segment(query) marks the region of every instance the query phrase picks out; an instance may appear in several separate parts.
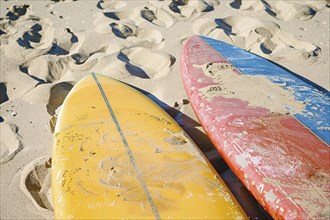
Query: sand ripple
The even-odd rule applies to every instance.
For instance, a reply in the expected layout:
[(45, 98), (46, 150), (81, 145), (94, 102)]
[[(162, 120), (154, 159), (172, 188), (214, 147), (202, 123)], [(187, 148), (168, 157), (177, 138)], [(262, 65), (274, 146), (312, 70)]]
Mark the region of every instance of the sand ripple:
[(321, 48), (315, 45), (300, 40), (288, 32), (282, 30), (280, 26), (276, 23), (268, 21), (264, 21), (249, 17), (237, 16), (229, 16), (222, 19), (218, 18), (214, 20), (208, 19), (204, 19), (196, 22), (193, 28), (196, 34), (199, 34), (222, 40), (260, 55), (273, 60), (290, 59), (310, 60), (315, 62), (321, 53)]
[[(0, 91), (1, 169), (9, 172), (9, 176), (21, 175), (21, 182), (19, 186), (8, 187), (7, 181), (1, 178), (1, 191), (13, 196), (9, 198), (1, 198), (1, 202), (9, 201), (16, 206), (2, 209), (0, 218), (4, 219), (13, 216), (25, 217), (24, 201), (28, 200), (35, 206), (36, 210), (28, 210), (29, 216), (52, 218), (52, 207), (49, 157), (51, 150), (50, 138), (55, 126), (57, 115), (66, 96), (77, 81), (91, 72), (99, 73), (124, 81), (150, 93), (149, 95), (177, 121), (194, 139), (197, 143), (210, 142), (202, 131), (185, 95), (180, 78), (179, 57), (182, 42), (186, 37), (196, 34), (212, 37), (238, 46), (274, 61), (285, 62), (297, 67), (293, 71), (303, 75), (311, 71), (310, 78), (323, 86), (329, 85), (328, 63), (328, 21), (324, 19), (329, 7), (329, 1), (305, 1), (235, 0), (227, 1), (211, 0), (189, 1), (184, 0), (134, 1), (101, 0), (83, 3), (72, 0), (30, 1), (26, 4), (15, 1), (1, 1), (0, 36), (1, 58)], [(16, 191), (7, 191), (18, 187), (25, 193), (24, 200)], [(22, 174), (17, 171), (16, 163), (24, 167)], [(213, 152), (207, 155), (209, 159), (215, 158), (218, 154)], [(88, 12), (83, 20), (77, 19), (83, 12)], [(263, 217), (254, 210), (250, 216)], [(35, 136), (35, 130), (46, 132)], [(8, 108), (15, 102), (14, 111)], [(210, 143), (204, 146), (213, 149)], [(241, 186), (236, 185), (239, 191), (243, 190)], [(36, 114), (41, 119), (35, 120)], [(219, 166), (219, 159), (214, 164)]]

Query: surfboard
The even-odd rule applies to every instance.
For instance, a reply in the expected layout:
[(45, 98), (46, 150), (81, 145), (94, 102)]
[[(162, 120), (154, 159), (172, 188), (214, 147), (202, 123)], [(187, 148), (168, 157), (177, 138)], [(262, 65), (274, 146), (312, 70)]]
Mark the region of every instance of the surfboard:
[(99, 74), (93, 74), (84, 78), (75, 85), (66, 98), (61, 108), (55, 129), (52, 162), (52, 183), (55, 219), (187, 219), (191, 218), (198, 219), (212, 218), (217, 219), (243, 219), (247, 217), (222, 180), (196, 146), (178, 124), (162, 109), (147, 97), (130, 86), (118, 81)]
[(244, 50), (223, 42), (202, 36), (192, 36), (186, 40), (183, 46), (181, 56), (181, 75), (185, 90), (196, 115), (208, 136), (220, 154), (240, 180), (272, 217), (276, 219), (328, 219), (330, 214), (330, 152), (329, 148), (330, 138), (330, 92), (288, 70), (261, 57)]

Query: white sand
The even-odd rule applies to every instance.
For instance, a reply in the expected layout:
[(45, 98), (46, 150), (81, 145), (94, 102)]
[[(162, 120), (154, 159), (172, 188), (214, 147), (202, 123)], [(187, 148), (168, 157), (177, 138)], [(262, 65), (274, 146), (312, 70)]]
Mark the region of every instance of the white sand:
[[(119, 79), (148, 92), (162, 102), (162, 106), (181, 124), (195, 141), (204, 149), (211, 148), (208, 140), (203, 133), (189, 105), (181, 81), (179, 67), (181, 44), (184, 39), (195, 34), (209, 36), (242, 47), (280, 64), (298, 74), (330, 90), (329, 57), (329, 1), (263, 1), (259, 0), (247, 1), (220, 1), (215, 0), (189, 1), (187, 5), (179, 6), (169, 1), (49, 1), (8, 1), (2, 0), (0, 4), (1, 62), (0, 76), (1, 102), (0, 118), (1, 138), (1, 174), (0, 178), (1, 190), (1, 219), (36, 219), (53, 218), (51, 200), (50, 175), (50, 163), (52, 143), (52, 125), (50, 121), (66, 95), (77, 81), (92, 71)], [(217, 157), (209, 152), (208, 157), (213, 160)], [(246, 193), (240, 197), (246, 198)]]
[(282, 114), (291, 114), (302, 113), (306, 106), (303, 102), (296, 101), (291, 91), (283, 89), (283, 85), (273, 83), (265, 76), (258, 75), (254, 76), (240, 75), (234, 72), (232, 65), (228, 65), (228, 63), (211, 63), (195, 67), (202, 69), (205, 75), (212, 78), (214, 82), (218, 82), (222, 86), (216, 86), (212, 85), (199, 89), (199, 94), (202, 98), (206, 97), (208, 101), (212, 101), (213, 98), (221, 96), (227, 98), (236, 98), (248, 102), (248, 106), (259, 107), (266, 109), (273, 113)]

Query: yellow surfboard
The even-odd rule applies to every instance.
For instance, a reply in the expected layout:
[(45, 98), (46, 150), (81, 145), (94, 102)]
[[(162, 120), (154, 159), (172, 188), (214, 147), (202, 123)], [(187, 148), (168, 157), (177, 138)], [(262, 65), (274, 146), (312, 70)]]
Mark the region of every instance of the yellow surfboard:
[(79, 81), (66, 98), (60, 112), (55, 129), (55, 139), (53, 149), (52, 182), (55, 218), (60, 219), (201, 219), (207, 218), (214, 219), (244, 219), (246, 216), (221, 179), (196, 146), (170, 116), (148, 98), (128, 85), (101, 75), (92, 74)]

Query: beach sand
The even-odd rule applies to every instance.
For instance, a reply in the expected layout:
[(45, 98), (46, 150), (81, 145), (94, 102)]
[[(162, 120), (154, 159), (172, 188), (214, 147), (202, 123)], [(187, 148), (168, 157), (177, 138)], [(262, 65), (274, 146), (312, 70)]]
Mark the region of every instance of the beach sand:
[(1, 158), (0, 163), (1, 204), (0, 219), (53, 219), (50, 177), (53, 130), (59, 108), (71, 88), (83, 77), (92, 72), (103, 74), (120, 80), (150, 93), (154, 98), (187, 132), (213, 163), (251, 218), (267, 217), (218, 155), (205, 135), (190, 106), (181, 82), (179, 62), (182, 42), (188, 37), (196, 34), (211, 37), (241, 47), (273, 61), (325, 88), (330, 90), (329, 55), (329, 28), (330, 1), (276, 1), (260, 0), (242, 1), (238, 0), (226, 1), (211, 0), (195, 1), (52, 1), (8, 1), (0, 1), (0, 38), (1, 42), (0, 99)]

